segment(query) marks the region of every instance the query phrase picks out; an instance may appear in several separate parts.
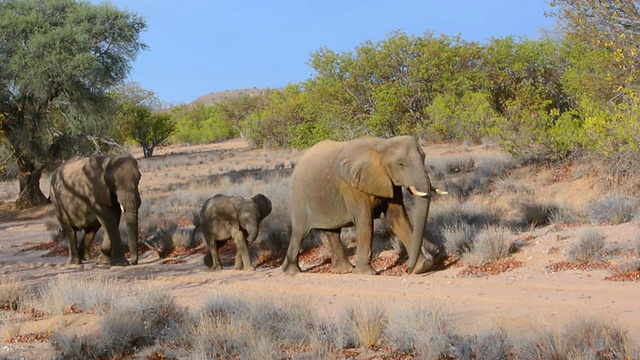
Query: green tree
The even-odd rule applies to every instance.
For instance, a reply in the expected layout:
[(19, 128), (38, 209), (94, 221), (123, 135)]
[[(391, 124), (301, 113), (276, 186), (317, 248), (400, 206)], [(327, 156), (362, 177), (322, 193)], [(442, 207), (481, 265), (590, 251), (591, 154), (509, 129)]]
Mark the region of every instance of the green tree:
[(161, 111), (153, 112), (151, 108), (146, 105), (134, 105), (126, 106), (122, 113), (122, 129), (125, 135), (131, 138), (143, 148), (143, 157), (152, 157), (156, 146), (163, 144), (176, 130), (176, 125), (170, 113)]
[(118, 9), (109, 3), (95, 5), (85, 1), (65, 0), (1, 0), (0, 5), (0, 113), (3, 119), (0, 125), (1, 136), (7, 139), (20, 170), (18, 177), (20, 190), (16, 205), (23, 208), (47, 202), (39, 186), (42, 171), (49, 164), (69, 154), (80, 139), (104, 133), (111, 125), (107, 122), (111, 100), (107, 95), (110, 88), (125, 78), (136, 55), (147, 46), (140, 41), (140, 34), (146, 27), (145, 21), (136, 14)]

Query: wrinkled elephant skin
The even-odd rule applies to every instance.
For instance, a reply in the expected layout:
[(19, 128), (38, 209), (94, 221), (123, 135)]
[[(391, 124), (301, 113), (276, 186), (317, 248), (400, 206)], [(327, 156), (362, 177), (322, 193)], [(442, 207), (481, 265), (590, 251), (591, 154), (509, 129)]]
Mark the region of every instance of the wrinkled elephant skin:
[[(89, 258), (91, 245), (96, 232), (102, 227), (105, 232), (97, 262), (104, 265), (123, 266), (131, 264), (135, 265), (138, 261), (138, 209), (141, 202), (138, 186), (141, 176), (136, 159), (130, 156), (95, 155), (89, 158), (74, 159), (63, 164), (52, 173), (50, 187), (51, 198), (57, 218), (69, 240), (69, 253), (68, 264), (80, 264), (82, 260)], [(125, 250), (118, 227), (124, 210), (128, 239), (128, 245), (131, 257), (130, 262), (125, 258)], [(76, 232), (84, 229), (85, 235), (78, 245)]]

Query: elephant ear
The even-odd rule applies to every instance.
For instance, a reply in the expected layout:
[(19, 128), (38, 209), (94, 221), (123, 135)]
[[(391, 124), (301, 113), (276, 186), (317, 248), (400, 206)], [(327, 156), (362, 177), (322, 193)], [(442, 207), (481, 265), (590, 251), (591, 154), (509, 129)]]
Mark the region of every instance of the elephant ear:
[(381, 155), (376, 151), (370, 148), (362, 146), (345, 148), (338, 157), (337, 166), (337, 171), (344, 181), (352, 187), (369, 194), (379, 197), (393, 198), (393, 185), (389, 176), (384, 168), (381, 164)]
[(112, 205), (112, 198), (109, 184), (107, 183), (106, 164), (109, 158), (99, 155), (91, 156), (83, 168), (83, 172), (87, 177), (92, 187), (94, 197), (97, 203), (104, 204), (110, 206)]

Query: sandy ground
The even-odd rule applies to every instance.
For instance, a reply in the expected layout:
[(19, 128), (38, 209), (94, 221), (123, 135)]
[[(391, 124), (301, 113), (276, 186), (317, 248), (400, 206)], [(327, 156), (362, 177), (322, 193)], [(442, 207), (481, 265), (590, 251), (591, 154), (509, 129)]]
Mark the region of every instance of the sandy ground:
[[(79, 266), (64, 266), (65, 257), (42, 257), (45, 251), (22, 251), (30, 244), (49, 241), (50, 235), (44, 224), (54, 218), (49, 206), (22, 212), (0, 210), (0, 275), (15, 276), (30, 284), (41, 284), (58, 277), (79, 273), (115, 275), (128, 281), (152, 285), (170, 292), (179, 304), (194, 310), (202, 306), (210, 294), (221, 291), (245, 293), (261, 293), (309, 301), (320, 312), (332, 314), (357, 301), (371, 301), (389, 305), (396, 305), (406, 301), (435, 301), (442, 304), (450, 313), (452, 322), (460, 333), (474, 334), (503, 327), (513, 334), (530, 332), (543, 327), (557, 327), (572, 321), (592, 316), (612, 319), (627, 331), (631, 341), (637, 346), (640, 342), (640, 282), (605, 281), (610, 272), (606, 270), (569, 270), (552, 273), (546, 270), (546, 266), (566, 259), (565, 251), (576, 241), (580, 227), (549, 226), (515, 235), (526, 244), (514, 257), (523, 263), (522, 267), (496, 275), (469, 278), (460, 276), (462, 268), (453, 266), (441, 271), (419, 276), (370, 276), (303, 273), (295, 276), (284, 275), (279, 268), (260, 268), (255, 272), (234, 271), (228, 268), (222, 271), (211, 271), (203, 267), (200, 254), (187, 257), (185, 264), (159, 265), (160, 259), (151, 252), (144, 253), (138, 266), (111, 268), (96, 267), (92, 262)], [(0, 358), (52, 358), (55, 353), (48, 343), (7, 343), (9, 325), (3, 321), (0, 326)], [(612, 226), (596, 226), (606, 234), (608, 243), (633, 244), (640, 233), (640, 228), (636, 222)], [(23, 326), (22, 333), (45, 326), (46, 321), (34, 321)]]

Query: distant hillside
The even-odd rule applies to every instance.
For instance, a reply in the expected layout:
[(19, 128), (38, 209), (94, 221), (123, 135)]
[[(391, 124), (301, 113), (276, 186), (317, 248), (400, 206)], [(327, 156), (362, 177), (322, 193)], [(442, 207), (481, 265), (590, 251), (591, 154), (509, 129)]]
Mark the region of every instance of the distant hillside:
[(201, 103), (207, 106), (221, 101), (224, 99), (235, 98), (243, 96), (253, 96), (261, 94), (268, 89), (250, 88), (252, 89), (225, 90), (227, 91), (214, 92), (201, 96), (192, 103)]

